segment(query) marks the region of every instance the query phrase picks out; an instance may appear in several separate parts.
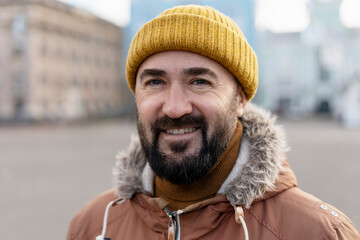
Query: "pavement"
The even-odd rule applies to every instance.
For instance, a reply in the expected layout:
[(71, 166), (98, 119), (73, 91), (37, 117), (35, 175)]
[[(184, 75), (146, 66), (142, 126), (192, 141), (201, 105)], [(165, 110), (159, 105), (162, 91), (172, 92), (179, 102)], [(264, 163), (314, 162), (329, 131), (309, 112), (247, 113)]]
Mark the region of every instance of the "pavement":
[[(109, 120), (83, 124), (57, 125), (0, 126), (0, 239), (27, 239), (32, 240), (65, 239), (70, 220), (85, 204), (89, 200), (112, 186), (111, 173), (117, 151), (126, 149), (132, 134), (136, 134), (135, 122), (127, 120)], [(287, 153), (288, 159), (297, 177), (300, 188), (335, 206), (349, 216), (359, 231), (360, 227), (360, 177), (359, 173), (360, 167), (360, 130), (353, 130), (345, 129), (332, 120), (315, 118), (300, 121), (295, 121), (280, 119), (288, 136), (288, 141), (292, 150)]]

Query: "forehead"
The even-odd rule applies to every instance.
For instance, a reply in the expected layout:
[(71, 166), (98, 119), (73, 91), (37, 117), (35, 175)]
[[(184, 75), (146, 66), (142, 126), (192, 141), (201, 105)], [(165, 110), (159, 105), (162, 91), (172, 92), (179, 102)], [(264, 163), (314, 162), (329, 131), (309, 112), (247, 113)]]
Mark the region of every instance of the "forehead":
[(196, 53), (189, 52), (185, 51), (167, 51), (163, 52), (160, 52), (150, 56), (141, 64), (138, 70), (138, 76), (143, 70), (148, 69), (154, 68), (163, 70), (169, 74), (175, 74), (181, 72), (185, 69), (195, 67), (202, 67), (207, 68), (219, 75), (225, 75), (233, 77), (233, 76), (227, 69), (217, 62), (211, 59)]

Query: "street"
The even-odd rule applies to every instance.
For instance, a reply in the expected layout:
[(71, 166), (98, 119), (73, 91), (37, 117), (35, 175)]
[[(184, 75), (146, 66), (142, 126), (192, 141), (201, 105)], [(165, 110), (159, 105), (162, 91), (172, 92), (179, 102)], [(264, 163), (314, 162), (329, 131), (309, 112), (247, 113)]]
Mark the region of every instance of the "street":
[[(112, 178), (111, 174), (117, 152), (127, 147), (132, 133), (136, 133), (135, 123), (128, 120), (104, 120), (104, 121), (82, 124), (71, 124), (16, 126), (0, 126), (0, 239), (28, 239), (32, 240), (65, 239), (69, 223), (72, 217), (83, 207), (86, 202), (100, 193), (112, 187)], [(288, 159), (297, 177), (300, 188), (335, 206), (349, 216), (359, 231), (360, 228), (360, 193), (359, 189), (360, 181), (360, 130), (353, 130), (345, 129), (332, 120), (316, 118), (311, 118), (303, 121), (282, 120), (292, 150), (287, 153)]]

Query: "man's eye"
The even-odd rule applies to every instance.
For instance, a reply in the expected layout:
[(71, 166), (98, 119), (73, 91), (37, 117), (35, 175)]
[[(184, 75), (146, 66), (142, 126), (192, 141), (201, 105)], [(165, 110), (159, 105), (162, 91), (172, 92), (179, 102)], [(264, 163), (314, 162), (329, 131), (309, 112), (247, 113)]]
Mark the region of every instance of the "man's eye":
[(157, 79), (152, 79), (154, 80), (150, 80), (146, 82), (146, 85), (154, 86), (155, 85), (160, 85), (164, 83), (162, 81)]
[(193, 83), (193, 84), (198, 85), (209, 85), (210, 84), (209, 81), (202, 79), (196, 79), (198, 80), (194, 80)]

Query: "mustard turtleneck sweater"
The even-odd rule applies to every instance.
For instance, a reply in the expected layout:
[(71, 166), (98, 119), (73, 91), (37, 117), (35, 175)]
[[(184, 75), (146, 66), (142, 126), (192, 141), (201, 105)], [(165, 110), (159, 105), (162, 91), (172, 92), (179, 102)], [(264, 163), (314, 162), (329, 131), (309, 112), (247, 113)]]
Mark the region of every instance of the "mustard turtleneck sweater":
[(202, 179), (193, 183), (185, 185), (175, 185), (165, 179), (161, 179), (156, 176), (155, 179), (155, 196), (163, 198), (169, 203), (167, 207), (172, 211), (184, 208), (192, 204), (208, 199), (213, 198), (217, 193), (221, 186), (228, 176), (232, 169), (238, 156), (241, 138), (242, 137), (243, 129), (241, 122), (238, 120), (236, 128), (227, 148), (213, 167)]

